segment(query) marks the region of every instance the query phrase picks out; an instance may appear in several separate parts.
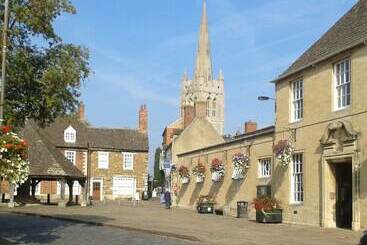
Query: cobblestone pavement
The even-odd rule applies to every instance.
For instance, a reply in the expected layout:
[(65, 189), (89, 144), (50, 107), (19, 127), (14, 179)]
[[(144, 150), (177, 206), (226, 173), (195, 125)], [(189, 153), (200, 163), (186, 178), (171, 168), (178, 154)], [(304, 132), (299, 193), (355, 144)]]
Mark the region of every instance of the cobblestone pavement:
[(102, 227), (91, 225), (82, 224), (45, 218), (27, 216), (12, 214), (0, 214), (0, 245), (25, 244), (52, 244), (85, 245), (98, 245), (105, 244), (112, 245), (116, 244), (137, 245), (149, 244), (156, 245), (180, 245), (195, 244), (184, 241), (160, 236), (108, 227)]
[[(152, 234), (158, 234), (176, 238), (178, 237), (188, 239), (192, 241), (198, 240), (202, 243), (209, 244), (233, 245), (238, 244), (254, 245), (263, 244), (282, 245), (286, 244), (299, 245), (357, 245), (361, 232), (354, 232), (349, 230), (335, 229), (324, 229), (317, 227), (300, 225), (280, 224), (260, 224), (250, 220), (244, 219), (238, 219), (231, 217), (211, 215), (201, 215), (191, 210), (181, 209), (177, 208), (169, 210), (164, 209), (158, 202), (144, 202), (134, 207), (129, 202), (123, 202), (111, 204), (101, 204), (82, 208), (77, 206), (64, 208), (59, 208), (56, 206), (36, 206), (16, 208), (9, 211), (14, 212), (51, 216), (66, 219), (74, 219), (83, 221), (99, 223), (112, 226), (117, 226), (123, 229), (139, 231)], [(0, 212), (7, 212), (10, 210), (5, 208), (0, 208)]]

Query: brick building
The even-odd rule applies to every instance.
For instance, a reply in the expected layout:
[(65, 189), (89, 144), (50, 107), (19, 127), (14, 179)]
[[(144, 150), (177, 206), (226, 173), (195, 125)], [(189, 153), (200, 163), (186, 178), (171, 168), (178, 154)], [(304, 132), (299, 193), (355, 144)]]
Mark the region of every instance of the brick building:
[[(40, 134), (68, 160), (68, 163), (74, 166), (83, 174), (87, 177), (87, 186), (88, 194), (95, 200), (125, 198), (134, 196), (136, 192), (142, 192), (147, 188), (148, 168), (148, 111), (146, 105), (141, 106), (139, 112), (139, 125), (137, 129), (97, 128), (89, 126), (85, 119), (85, 109), (82, 102), (79, 107), (77, 117), (66, 117), (56, 119), (54, 123), (43, 129), (39, 128), (34, 124)], [(54, 180), (46, 181), (44, 179), (35, 187), (35, 196), (44, 197), (50, 193), (52, 199), (58, 199), (60, 195), (61, 186), (59, 182)], [(73, 181), (71, 193), (66, 185), (66, 194), (81, 195), (83, 190), (78, 181)], [(31, 146), (29, 150), (38, 151), (37, 147)], [(39, 164), (39, 161), (35, 161), (31, 164)], [(25, 127), (26, 133), (30, 129)], [(28, 141), (32, 143), (33, 138)]]

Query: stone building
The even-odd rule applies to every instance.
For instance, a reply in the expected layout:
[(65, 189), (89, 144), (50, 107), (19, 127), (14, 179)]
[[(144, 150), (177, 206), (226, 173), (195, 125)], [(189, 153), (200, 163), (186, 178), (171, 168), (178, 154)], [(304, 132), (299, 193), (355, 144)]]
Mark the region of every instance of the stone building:
[(275, 143), (282, 139), (290, 139), (295, 151), (293, 157), (293, 163), (287, 168), (282, 168), (276, 163), (274, 167), (273, 188), (275, 197), (282, 201), (285, 211), (284, 215), (285, 221), (293, 223), (304, 223), (329, 227), (345, 227), (357, 230), (361, 227), (367, 227), (367, 123), (367, 101), (365, 97), (367, 93), (367, 0), (359, 0), (355, 6), (302, 55), (282, 74), (275, 81), (277, 111), (276, 116)]
[[(306, 224), (327, 227), (341, 227), (356, 230), (367, 227), (367, 126), (367, 101), (364, 97), (367, 93), (367, 12), (367, 0), (359, 0), (353, 8), (349, 11), (283, 73), (274, 82), (276, 94), (276, 113), (275, 126), (254, 131), (254, 125), (247, 125), (247, 133), (220, 143), (210, 143), (210, 135), (207, 142), (203, 139), (206, 135), (193, 134), (189, 140), (181, 138), (184, 148), (172, 152), (172, 159), (177, 159), (177, 169), (182, 165), (188, 167), (190, 171), (199, 162), (206, 166), (207, 172), (204, 183), (196, 183), (193, 177), (188, 184), (183, 184), (177, 174), (173, 178), (178, 187), (176, 204), (185, 207), (194, 208), (199, 195), (210, 194), (215, 198), (217, 205), (223, 207), (224, 213), (233, 214), (235, 202), (241, 200), (249, 202), (261, 193), (277, 198), (281, 203), (283, 210), (283, 221), (287, 223)], [(232, 169), (232, 156), (237, 152), (246, 153), (250, 158), (250, 167), (242, 181), (231, 179)], [(282, 166), (273, 152), (273, 147), (281, 140), (286, 140), (293, 148), (291, 159), (288, 165)], [(224, 179), (219, 183), (210, 181), (208, 169), (213, 158), (221, 159), (226, 169)], [(173, 140), (173, 146), (180, 141), (180, 136)], [(187, 127), (180, 135), (191, 130)], [(201, 146), (198, 146), (196, 140), (200, 140)], [(249, 217), (253, 217), (252, 209)]]
[[(114, 199), (121, 198), (133, 197), (137, 191), (140, 193), (147, 189), (148, 167), (148, 111), (146, 105), (141, 106), (139, 112), (139, 125), (138, 129), (96, 128), (92, 127), (86, 122), (83, 102), (79, 107), (79, 111), (76, 117), (65, 117), (56, 119), (54, 123), (43, 129), (39, 128), (35, 125), (38, 133), (44, 137), (51, 146), (58, 150), (70, 165), (76, 167), (79, 171), (87, 180), (86, 188), (90, 197), (94, 200)], [(43, 198), (50, 195), (52, 199), (59, 199), (62, 185), (53, 178), (48, 178), (44, 177), (35, 187), (34, 195)], [(83, 188), (77, 180), (71, 183), (72, 188), (66, 187), (66, 195), (82, 195)], [(30, 151), (37, 151), (39, 147), (30, 146)], [(31, 165), (35, 164), (40, 165), (39, 161), (33, 161)], [(29, 128), (25, 127), (26, 135), (28, 135)], [(34, 142), (32, 137), (30, 143)], [(33, 152), (29, 154), (35, 155)], [(37, 175), (36, 171), (33, 175)]]

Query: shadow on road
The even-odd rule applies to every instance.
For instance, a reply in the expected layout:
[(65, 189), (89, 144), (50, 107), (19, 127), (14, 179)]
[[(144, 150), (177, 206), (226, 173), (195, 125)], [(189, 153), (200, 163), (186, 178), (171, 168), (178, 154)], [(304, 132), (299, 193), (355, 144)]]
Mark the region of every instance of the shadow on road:
[[(89, 220), (93, 220), (93, 222), (106, 222), (112, 219), (106, 217), (89, 215), (59, 215), (60, 220), (52, 219), (36, 216), (12, 214), (0, 214), (0, 244), (20, 244), (18, 243), (26, 244), (30, 243), (47, 244), (52, 242), (60, 238), (59, 234), (64, 229), (69, 226), (75, 225), (75, 223), (67, 221), (72, 219)], [(88, 224), (83, 224), (83, 226), (88, 226)]]

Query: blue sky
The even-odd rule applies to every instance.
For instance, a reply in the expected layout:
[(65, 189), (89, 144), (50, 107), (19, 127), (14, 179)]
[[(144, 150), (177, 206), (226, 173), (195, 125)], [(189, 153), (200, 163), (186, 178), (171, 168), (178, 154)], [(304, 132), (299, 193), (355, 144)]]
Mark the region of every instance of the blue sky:
[[(83, 45), (89, 48), (91, 55), (90, 63), (93, 73), (84, 85), (82, 98), (86, 105), (86, 114), (89, 121), (95, 126), (137, 128), (138, 106), (146, 102), (149, 110), (149, 118), (151, 165), (155, 148), (161, 144), (161, 135), (165, 125), (178, 118), (179, 111), (178, 107), (181, 77), (186, 69), (192, 75), (195, 57), (202, 3), (202, 0), (148, 0), (138, 1), (116, 0), (103, 1), (97, 0), (72, 0), (77, 10), (77, 15), (64, 15), (57, 19), (55, 27), (65, 41)], [(213, 63), (215, 76), (221, 67), (225, 77), (225, 133), (234, 133), (247, 120), (256, 120), (261, 128), (273, 124), (274, 115), (272, 102), (257, 102), (257, 95), (274, 96), (274, 87), (269, 82), (283, 71), (351, 7), (357, 0), (261, 0), (254, 1), (234, 0), (207, 0)]]

